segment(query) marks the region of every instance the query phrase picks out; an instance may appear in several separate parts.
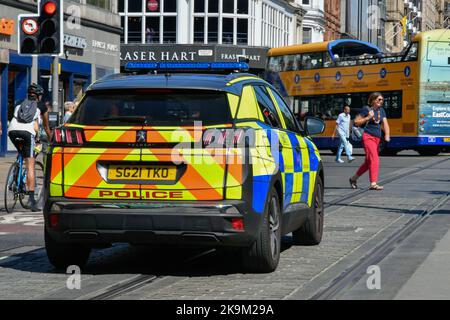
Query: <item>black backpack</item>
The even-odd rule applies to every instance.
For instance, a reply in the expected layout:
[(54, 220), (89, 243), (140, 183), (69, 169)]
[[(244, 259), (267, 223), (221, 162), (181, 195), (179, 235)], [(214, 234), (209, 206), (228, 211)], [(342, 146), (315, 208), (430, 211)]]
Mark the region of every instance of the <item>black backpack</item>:
[(33, 122), (37, 109), (37, 102), (26, 99), (26, 100), (22, 102), (19, 108), (17, 115), (17, 121), (21, 123), (29, 123)]

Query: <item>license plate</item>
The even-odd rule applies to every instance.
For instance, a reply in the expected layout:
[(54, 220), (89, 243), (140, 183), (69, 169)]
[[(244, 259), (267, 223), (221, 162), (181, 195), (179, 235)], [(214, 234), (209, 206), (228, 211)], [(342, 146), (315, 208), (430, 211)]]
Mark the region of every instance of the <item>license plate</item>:
[(108, 172), (108, 180), (124, 180), (131, 181), (129, 180), (160, 181), (172, 181), (176, 179), (176, 168), (172, 166), (139, 165), (110, 165)]
[(450, 143), (450, 137), (446, 138), (444, 138), (444, 142), (449, 143)]

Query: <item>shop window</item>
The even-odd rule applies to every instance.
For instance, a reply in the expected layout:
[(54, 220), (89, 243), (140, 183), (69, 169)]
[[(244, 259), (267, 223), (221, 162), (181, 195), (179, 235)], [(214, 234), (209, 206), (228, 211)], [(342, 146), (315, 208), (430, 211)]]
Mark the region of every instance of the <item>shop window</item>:
[(126, 0), (119, 0), (118, 7), (120, 13), (123, 13), (125, 10), (125, 5), (124, 7), (125, 1)]
[(229, 13), (233, 14), (234, 12), (234, 2), (233, 0), (229, 0), (227, 1), (223, 1), (223, 13)]
[(159, 43), (159, 34), (160, 22), (159, 24), (160, 18), (158, 17), (148, 17), (146, 18), (145, 39), (145, 43)]
[(205, 0), (195, 0), (194, 5), (194, 12), (197, 13), (204, 13), (205, 11)]
[(237, 24), (237, 43), (240, 44), (248, 44), (248, 20), (246, 19), (238, 19)]
[(177, 12), (177, 0), (163, 0), (164, 2), (164, 12)]
[(107, 10), (111, 10), (111, 0), (86, 0), (86, 2), (87, 4), (102, 8), (103, 9)]
[(218, 18), (214, 17), (209, 17), (208, 20), (208, 43), (217, 43), (218, 41)]
[[(218, 13), (219, 11), (219, 7), (218, 5), (219, 1), (217, 0), (208, 0), (208, 12), (211, 13)], [(232, 0), (228, 0), (230, 1)]]
[(205, 34), (204, 31), (204, 17), (195, 17), (194, 20), (194, 42), (197, 43), (204, 43)]
[(164, 43), (175, 43), (176, 41), (176, 17), (164, 17), (164, 26), (163, 39)]
[(142, 41), (142, 17), (129, 17), (128, 20), (128, 43), (141, 43)]
[(234, 19), (232, 18), (224, 18), (223, 21), (223, 27), (222, 42), (225, 44), (233, 44), (233, 32), (234, 26), (233, 28), (234, 23)]
[(238, 0), (237, 3), (237, 14), (248, 14), (248, 6), (249, 8), (248, 0)]
[(129, 0), (128, 3), (128, 12), (142, 12), (142, 0)]

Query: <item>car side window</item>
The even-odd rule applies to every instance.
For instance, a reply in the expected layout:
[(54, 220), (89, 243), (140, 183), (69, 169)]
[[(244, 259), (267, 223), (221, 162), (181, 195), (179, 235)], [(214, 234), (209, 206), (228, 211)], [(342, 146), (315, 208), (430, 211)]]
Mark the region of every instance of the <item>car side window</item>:
[(275, 105), (274, 105), (266, 88), (262, 86), (254, 86), (254, 89), (258, 103), (258, 104), (263, 115), (266, 123), (272, 127), (277, 128), (282, 128), (280, 120), (277, 113)]
[(287, 131), (288, 130), (297, 133), (300, 131), (297, 125), (293, 115), (289, 108), (279, 94), (275, 91), (271, 89), (270, 89), (277, 103), (285, 122)]

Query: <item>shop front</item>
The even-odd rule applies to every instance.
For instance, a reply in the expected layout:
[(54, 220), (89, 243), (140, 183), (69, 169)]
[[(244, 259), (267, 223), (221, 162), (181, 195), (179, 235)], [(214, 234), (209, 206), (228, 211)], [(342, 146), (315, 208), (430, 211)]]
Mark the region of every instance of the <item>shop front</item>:
[(268, 48), (262, 47), (235, 46), (219, 45), (185, 45), (181, 44), (173, 45), (166, 45), (162, 44), (157, 46), (144, 44), (122, 44), (121, 49), (121, 67), (124, 68), (127, 62), (236, 62), (239, 58), (244, 58), (248, 60), (250, 68), (250, 72), (257, 74), (261, 74), (265, 70), (267, 59), (267, 54)]

